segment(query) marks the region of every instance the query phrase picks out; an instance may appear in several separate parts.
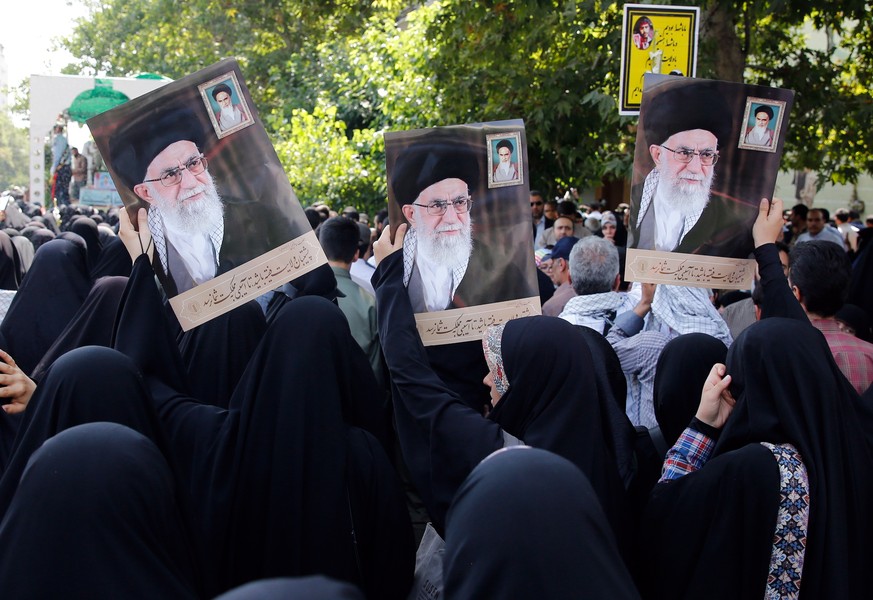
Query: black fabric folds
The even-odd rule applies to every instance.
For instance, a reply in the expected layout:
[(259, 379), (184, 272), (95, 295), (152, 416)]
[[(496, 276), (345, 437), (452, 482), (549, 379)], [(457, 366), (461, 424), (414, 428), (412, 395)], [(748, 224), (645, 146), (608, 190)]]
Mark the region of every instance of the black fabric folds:
[[(797, 448), (807, 469), (810, 485), (810, 515), (801, 588), (804, 598), (844, 598), (864, 596), (867, 585), (864, 573), (872, 555), (867, 538), (872, 526), (869, 508), (873, 500), (872, 459), (868, 436), (871, 430), (869, 412), (840, 372), (821, 333), (800, 320), (773, 318), (752, 325), (737, 339), (727, 354), (727, 371), (733, 378), (730, 389), (737, 403), (720, 436), (711, 461), (700, 470), (673, 482), (656, 485), (648, 509), (648, 555), (653, 558), (652, 590), (668, 598), (741, 598), (760, 596), (765, 584), (778, 503), (779, 473), (771, 453), (757, 442), (789, 443)], [(676, 573), (688, 573), (692, 575), (681, 591)]]
[(79, 235), (85, 242), (87, 246), (88, 262), (89, 268), (93, 271), (94, 267), (99, 263), (100, 257), (103, 247), (102, 241), (99, 235), (97, 224), (92, 219), (83, 216), (78, 218), (70, 224), (69, 231)]
[(691, 333), (676, 337), (666, 344), (657, 362), (653, 396), (655, 415), (668, 448), (673, 445), (695, 415), (700, 402), (703, 385), (713, 365), (717, 363), (725, 363), (728, 349), (723, 342), (709, 335), (701, 333)]
[[(212, 594), (257, 579), (318, 573), (359, 584), (371, 598), (403, 598), (408, 590), (414, 565), (413, 537), (399, 484), (379, 443), (359, 426), (381, 435), (378, 389), (366, 358), (354, 342), (345, 319), (337, 306), (321, 298), (299, 298), (281, 310), (268, 328), (234, 391), (227, 410), (198, 402), (177, 388), (181, 359), (172, 357), (176, 344), (164, 319), (164, 310), (147, 259), (141, 257), (135, 262), (114, 341), (115, 347), (131, 355), (143, 371), (197, 510), (195, 532), (205, 542)], [(353, 544), (353, 516), (357, 543)]]
[(483, 598), (536, 598), (540, 599), (591, 598), (627, 599), (639, 597), (620, 555), (611, 530), (606, 524), (597, 496), (584, 475), (569, 461), (546, 451), (532, 448), (516, 447), (496, 453), (477, 466), (459, 489), (447, 518), (444, 572), (445, 597), (452, 600), (471, 600)]
[(18, 253), (9, 235), (0, 230), (0, 289), (7, 290), (17, 290), (21, 280), (22, 269)]
[(612, 417), (619, 410), (604, 371), (603, 378), (593, 376), (589, 346), (579, 329), (558, 318), (538, 317), (511, 320), (504, 329), (502, 347), (505, 370), (510, 386), (487, 420), (472, 409), (434, 374), (416, 328), (408, 295), (402, 283), (402, 254), (397, 252), (384, 259), (377, 268), (373, 280), (379, 305), (380, 339), (395, 387), (394, 402), (398, 438), (413, 481), (438, 529), (443, 527), (446, 512), (455, 492), (476, 465), (492, 452), (504, 446), (504, 430), (529, 445), (544, 448), (571, 460), (588, 476), (602, 502), (622, 544), (627, 544), (626, 496), (622, 474), (631, 471), (633, 432), (630, 422)]
[(242, 585), (219, 596), (213, 600), (361, 600), (365, 598), (358, 589), (352, 585), (322, 576), (308, 576), (310, 577), (264, 579)]
[[(128, 281), (128, 277), (105, 277), (95, 282), (84, 302), (65, 328), (46, 352), (31, 374), (31, 378), (38, 383), (43, 379), (47, 370), (60, 356), (73, 349), (86, 346), (97, 346), (110, 347), (113, 327), (123, 294)], [(94, 365), (93, 370), (96, 376), (102, 372), (102, 365)]]
[(132, 265), (130, 257), (124, 244), (119, 237), (113, 237), (104, 244), (98, 260), (91, 269), (91, 275), (94, 280), (108, 276), (129, 276), (131, 271)]
[(0, 528), (0, 589), (9, 598), (198, 598), (197, 573), (184, 519), (176, 498), (175, 481), (164, 457), (149, 439), (131, 429), (112, 423), (93, 423), (70, 428), (51, 438), (32, 456)]
[(251, 301), (186, 332), (181, 332), (178, 342), (180, 351), (188, 376), (193, 396), (203, 402), (226, 408), (238, 382), (266, 329), (266, 320), (263, 312), (256, 301)]
[(32, 265), (14, 298), (0, 328), (0, 332), (7, 343), (6, 349), (13, 357), (24, 372), (30, 374), (44, 354), (70, 321), (84, 301), (91, 287), (85, 250), (66, 240), (52, 240), (37, 251)]

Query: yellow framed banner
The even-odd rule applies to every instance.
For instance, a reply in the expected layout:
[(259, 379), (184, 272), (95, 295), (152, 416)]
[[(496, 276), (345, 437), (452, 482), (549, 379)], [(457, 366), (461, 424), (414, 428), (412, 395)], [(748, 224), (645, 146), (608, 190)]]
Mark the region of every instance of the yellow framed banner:
[(663, 6), (644, 4), (625, 4), (623, 20), (619, 110), (620, 115), (638, 115), (642, 98), (644, 73), (683, 75), (691, 77), (696, 76), (696, 67), (699, 25), (699, 7)]

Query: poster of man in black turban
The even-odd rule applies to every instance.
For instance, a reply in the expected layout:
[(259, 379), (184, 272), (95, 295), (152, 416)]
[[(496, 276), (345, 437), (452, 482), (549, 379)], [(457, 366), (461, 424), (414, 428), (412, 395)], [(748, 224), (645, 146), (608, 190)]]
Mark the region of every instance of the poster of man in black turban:
[[(646, 74), (637, 136), (631, 196), (630, 231), (633, 239), (629, 245), (627, 264), (628, 280), (723, 288), (747, 288), (754, 272), (753, 261), (749, 260), (753, 247), (751, 230), (761, 198), (772, 198), (780, 162), (793, 94), (790, 90), (690, 78)], [(780, 107), (780, 135), (772, 141), (773, 152), (763, 153), (745, 144), (746, 124), (750, 97)]]
[[(227, 59), (90, 119), (88, 125), (131, 216), (142, 206), (148, 210), (148, 224), (155, 246), (153, 268), (183, 329), (189, 329), (304, 274), (327, 262), (259, 118), (236, 61)], [(227, 120), (219, 122), (205, 93), (221, 96), (232, 84), (231, 95), (244, 112), (232, 127)]]
[[(385, 134), (389, 205), (389, 220), (393, 229), (403, 222), (408, 224), (403, 250), (404, 278), (424, 345), (444, 344), (480, 338), (485, 327), (519, 316), (540, 313), (534, 264), (530, 257), (531, 237), (527, 165), (523, 121), (517, 120), (389, 133)], [(519, 157), (514, 185), (495, 185), (492, 151), (502, 139), (514, 140), (512, 153)]]

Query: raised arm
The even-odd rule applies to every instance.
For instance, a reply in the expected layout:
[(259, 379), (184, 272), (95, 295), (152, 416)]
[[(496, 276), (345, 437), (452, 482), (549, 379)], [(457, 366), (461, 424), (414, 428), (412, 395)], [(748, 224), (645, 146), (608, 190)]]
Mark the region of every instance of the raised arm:
[(779, 252), (775, 244), (782, 227), (783, 220), (782, 216), (783, 204), (779, 199), (768, 200), (762, 199), (759, 206), (759, 213), (753, 226), (754, 252), (758, 265), (760, 280), (759, 285), (763, 286), (764, 296), (762, 311), (762, 318), (775, 317), (783, 317), (796, 319), (809, 322), (805, 312), (791, 291), (779, 258)]

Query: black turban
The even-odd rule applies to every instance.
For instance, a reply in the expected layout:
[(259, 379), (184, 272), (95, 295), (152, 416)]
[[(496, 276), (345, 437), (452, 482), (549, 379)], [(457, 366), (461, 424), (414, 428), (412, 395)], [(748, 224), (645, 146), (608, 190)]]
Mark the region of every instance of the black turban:
[(453, 142), (441, 141), (439, 142), (423, 142), (417, 143), (402, 151), (395, 164), (391, 178), (391, 182), (395, 200), (401, 205), (411, 204), (424, 189), (442, 180), (456, 178), (464, 181), (471, 192), (477, 188), (480, 176), (479, 155), (472, 148), (461, 141)]
[(726, 147), (733, 137), (733, 120), (731, 111), (724, 99), (723, 92), (717, 85), (695, 83), (672, 87), (652, 97), (647, 104), (641, 108), (641, 118), (643, 122), (646, 143), (660, 145), (676, 133), (698, 129), (706, 130), (716, 136), (720, 147)]
[(145, 179), (147, 169), (156, 156), (173, 143), (180, 141), (191, 141), (203, 150), (205, 135), (197, 114), (185, 105), (163, 110), (158, 114), (148, 111), (131, 121), (122, 124), (109, 141), (110, 151), (110, 165), (113, 170), (131, 190)]

